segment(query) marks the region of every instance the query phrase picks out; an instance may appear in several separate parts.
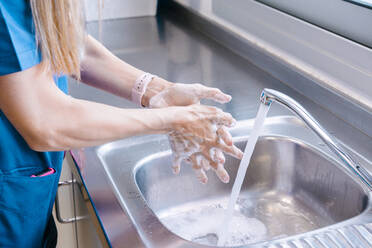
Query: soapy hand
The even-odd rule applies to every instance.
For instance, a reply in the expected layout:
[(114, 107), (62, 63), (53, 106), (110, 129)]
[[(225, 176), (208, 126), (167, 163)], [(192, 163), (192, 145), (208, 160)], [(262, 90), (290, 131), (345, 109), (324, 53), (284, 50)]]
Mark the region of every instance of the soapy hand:
[(163, 90), (159, 93), (152, 97), (149, 102), (149, 108), (160, 108), (172, 106), (186, 106), (199, 103), (201, 99), (208, 99), (213, 100), (220, 103), (226, 103), (231, 100), (231, 96), (224, 93), (220, 90), (216, 88), (207, 87), (201, 84), (185, 84), (177, 83)]
[[(215, 115), (214, 120), (210, 123), (206, 125), (191, 125), (193, 129), (201, 129), (199, 130), (188, 130), (187, 128), (179, 126), (168, 135), (173, 155), (173, 171), (177, 174), (180, 170), (181, 162), (185, 160), (191, 164), (199, 180), (203, 183), (207, 183), (208, 178), (204, 172), (212, 168), (220, 180), (225, 183), (229, 182), (229, 176), (224, 167), (225, 159), (223, 152), (240, 159), (243, 154), (238, 148), (233, 145), (232, 138), (225, 126), (232, 126), (235, 121), (230, 114), (224, 113), (217, 108), (203, 106), (210, 109)], [(216, 101), (220, 103), (226, 103), (231, 100), (231, 96), (225, 94), (218, 89), (204, 86), (200, 84), (174, 84), (149, 98), (149, 108), (160, 108), (172, 106), (186, 106), (194, 104), (199, 104), (201, 99), (208, 99)], [(217, 120), (221, 117), (226, 121)], [(199, 128), (204, 126), (204, 130)]]
[(229, 176), (224, 167), (225, 159), (224, 152), (241, 160), (243, 154), (237, 147), (233, 145), (231, 135), (226, 130), (224, 126), (221, 126), (216, 132), (214, 138), (203, 140), (199, 139), (196, 137), (179, 132), (173, 132), (169, 134), (169, 139), (173, 153), (173, 170), (175, 174), (179, 173), (181, 164), (183, 160), (191, 163), (198, 179), (203, 183), (207, 183), (208, 179), (205, 172), (212, 168), (220, 180), (225, 183), (229, 183)]
[(234, 125), (235, 121), (230, 114), (224, 112), (218, 108), (201, 105), (190, 105), (195, 115), (195, 121), (189, 120), (186, 122), (182, 121), (174, 126), (172, 131), (169, 134), (169, 140), (173, 154), (173, 169), (174, 173), (178, 174), (180, 170), (181, 162), (185, 160), (191, 163), (192, 167), (195, 171), (198, 178), (202, 183), (206, 183), (208, 179), (205, 172), (211, 168), (215, 171), (220, 180), (225, 183), (229, 183), (229, 176), (224, 167), (225, 159), (223, 152), (224, 152), (241, 160), (243, 153), (237, 147), (233, 145), (232, 138), (226, 127), (230, 127)]

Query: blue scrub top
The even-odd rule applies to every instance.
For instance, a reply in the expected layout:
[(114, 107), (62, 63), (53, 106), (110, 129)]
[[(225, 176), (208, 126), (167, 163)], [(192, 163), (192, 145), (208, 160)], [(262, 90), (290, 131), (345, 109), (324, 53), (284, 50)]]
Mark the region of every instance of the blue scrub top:
[[(64, 154), (63, 152), (37, 152), (31, 149), (0, 109), (0, 247), (49, 247), (54, 245), (48, 244), (50, 238), (48, 234), (55, 226), (51, 214)], [(41, 62), (41, 55), (36, 43), (30, 3), (28, 0), (0, 0), (0, 76), (25, 70), (36, 65)], [(55, 82), (61, 90), (67, 94), (67, 77), (54, 77)], [(44, 177), (29, 177), (34, 174), (39, 174), (45, 171), (50, 167), (57, 171), (52, 175)]]

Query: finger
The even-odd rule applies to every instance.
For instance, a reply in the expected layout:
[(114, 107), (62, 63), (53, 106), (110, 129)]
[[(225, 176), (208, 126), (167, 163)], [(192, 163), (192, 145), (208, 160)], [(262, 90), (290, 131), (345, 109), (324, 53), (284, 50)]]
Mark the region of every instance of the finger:
[(202, 151), (202, 154), (208, 163), (209, 168), (212, 168), (216, 170), (218, 166), (218, 162), (215, 162), (212, 156), (211, 157), (211, 153), (210, 150), (207, 149)]
[[(197, 153), (199, 154), (195, 154), (192, 156), (197, 155), (198, 157), (196, 158), (200, 159), (200, 162), (197, 164), (200, 164), (204, 171), (207, 171), (211, 169), (211, 165), (209, 159), (204, 156), (203, 153)], [(217, 162), (216, 165), (217, 167)]]
[(213, 168), (215, 172), (218, 177), (222, 182), (227, 183), (229, 182), (230, 178), (222, 163), (218, 163), (214, 161), (213, 160), (210, 156), (209, 152), (206, 153), (208, 154), (204, 153), (203, 152), (203, 156), (207, 159), (209, 163), (211, 168)]
[(179, 174), (181, 165), (183, 158), (181, 156), (175, 155), (177, 156), (174, 156), (172, 165), (172, 169), (174, 174)]
[(233, 142), (231, 134), (228, 132), (226, 127), (225, 126), (221, 126), (223, 127), (218, 128), (217, 133), (218, 135), (226, 145), (230, 146), (233, 145)]
[(195, 172), (198, 179), (201, 183), (206, 184), (208, 180), (207, 176), (205, 172), (202, 167), (202, 159), (204, 159), (203, 155), (199, 154), (195, 155), (194, 153), (190, 158), (192, 162), (192, 167)]
[(232, 127), (236, 124), (236, 120), (234, 119), (230, 113), (223, 112), (222, 110), (218, 109), (216, 114), (215, 114), (212, 116), (211, 117), (212, 122), (220, 126), (223, 126)]
[(220, 180), (224, 183), (228, 183), (230, 179), (230, 178), (227, 172), (223, 166), (222, 164), (218, 164), (218, 166), (216, 172), (215, 170), (216, 174)]
[(207, 171), (211, 169), (211, 166), (208, 159), (203, 156), (201, 160), (201, 164), (204, 171)]
[(172, 149), (173, 154), (181, 154), (179, 153), (183, 151), (179, 149), (182, 148), (183, 150), (183, 146), (180, 146), (180, 143), (184, 141), (180, 138), (180, 136), (178, 132), (172, 132), (168, 134), (168, 140), (170, 145), (171, 151)]
[(223, 151), (224, 152), (238, 159), (242, 159), (244, 153), (238, 148), (234, 145), (230, 146), (228, 146), (224, 144), (217, 144), (217, 147)]
[(214, 161), (218, 163), (224, 164), (225, 162), (225, 157), (223, 153), (220, 149), (215, 148), (211, 148), (210, 153), (213, 160)]
[(196, 176), (198, 179), (202, 184), (206, 184), (208, 182), (208, 178), (205, 172), (202, 168), (198, 169), (194, 169)]
[(196, 137), (189, 136), (178, 132), (173, 132), (168, 135), (168, 139), (170, 144), (171, 149), (174, 154), (183, 155), (183, 157), (186, 157), (198, 151), (200, 146), (196, 139)]
[(220, 90), (217, 88), (215, 88), (207, 87), (201, 84), (195, 84), (195, 85), (197, 88), (197, 94), (200, 99), (208, 99), (221, 103), (226, 103), (231, 101), (232, 97), (229, 95), (224, 93)]

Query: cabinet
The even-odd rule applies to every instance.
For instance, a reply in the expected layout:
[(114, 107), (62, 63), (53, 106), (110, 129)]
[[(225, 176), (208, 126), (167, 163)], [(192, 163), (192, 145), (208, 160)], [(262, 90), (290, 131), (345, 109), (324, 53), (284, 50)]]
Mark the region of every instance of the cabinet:
[(66, 153), (66, 157), (63, 163), (63, 167), (61, 175), (60, 182), (70, 182), (58, 188), (58, 209), (60, 217), (66, 220), (71, 219), (72, 221), (68, 223), (60, 223), (56, 217), (56, 202), (53, 212), (56, 222), (58, 233), (58, 239), (57, 248), (67, 247), (72, 248), (99, 248), (108, 247), (103, 234), (97, 227), (98, 223), (87, 195), (82, 188), (78, 176), (74, 170), (74, 163), (69, 153)]

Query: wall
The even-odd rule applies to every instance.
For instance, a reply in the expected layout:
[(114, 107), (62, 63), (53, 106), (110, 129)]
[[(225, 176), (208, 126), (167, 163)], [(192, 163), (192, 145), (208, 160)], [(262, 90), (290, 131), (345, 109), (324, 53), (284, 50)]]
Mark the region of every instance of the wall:
[(84, 0), (85, 4), (86, 16), (86, 21), (91, 21), (98, 20), (100, 15), (99, 7), (101, 4), (101, 15), (102, 19), (109, 19), (124, 18), (144, 16), (154, 16), (156, 13), (157, 0)]

